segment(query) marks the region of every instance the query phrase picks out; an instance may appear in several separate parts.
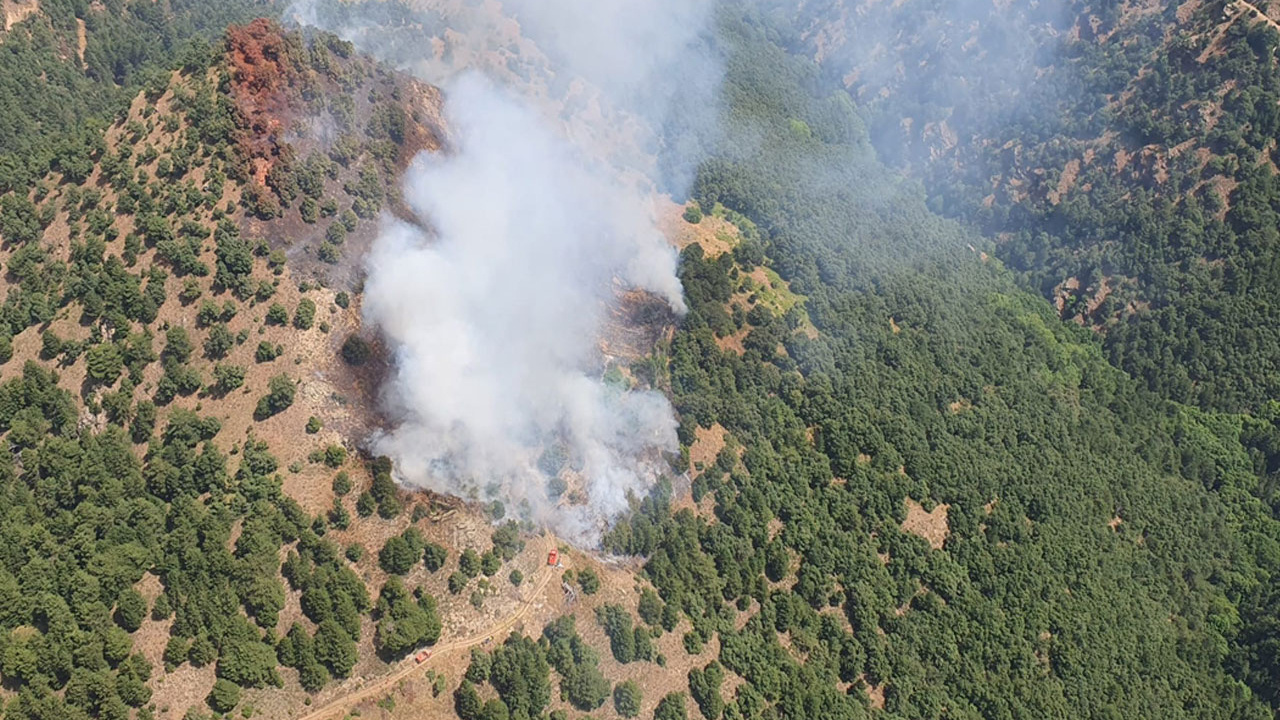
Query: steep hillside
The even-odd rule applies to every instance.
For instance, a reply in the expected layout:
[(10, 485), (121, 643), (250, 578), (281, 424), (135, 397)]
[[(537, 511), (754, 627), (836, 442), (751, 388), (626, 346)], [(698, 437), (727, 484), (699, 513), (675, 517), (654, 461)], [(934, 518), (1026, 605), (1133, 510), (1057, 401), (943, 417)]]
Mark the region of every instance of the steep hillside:
[[(474, 720), (654, 717), (658, 720), (1052, 717), (1272, 718), (1280, 701), (1280, 526), (1273, 503), (1280, 413), (1229, 414), (1203, 393), (1187, 406), (1155, 374), (1129, 373), (1124, 357), (1185, 364), (1172, 339), (1127, 357), (1121, 329), (1155, 321), (1158, 271), (1126, 273), (1124, 322), (1088, 307), (1095, 334), (1065, 319), (1095, 282), (1073, 271), (1038, 295), (1025, 285), (1063, 270), (1072, 224), (1043, 223), (1046, 265), (1012, 262), (1022, 235), (1001, 224), (1051, 208), (1126, 208), (1148, 228), (1142, 199), (1185, 207), (1225, 185), (1245, 147), (1212, 145), (1203, 187), (1177, 203), (1160, 189), (1178, 175), (1101, 173), (1103, 153), (1153, 145), (1151, 158), (1172, 157), (1174, 145), (1107, 129), (1122, 118), (1085, 93), (1050, 98), (1074, 130), (1017, 128), (1039, 114), (987, 114), (957, 85), (979, 72), (987, 102), (1015, 108), (1037, 92), (1027, 68), (1108, 88), (1116, 107), (1135, 109), (1153, 64), (1124, 96), (1124, 57), (1174, 51), (1170, 27), (1223, 27), (1203, 61), (1231, 95), (1271, 87), (1246, 57), (1262, 40), (1192, 4), (1171, 13), (1129, 5), (1062, 18), (1039, 3), (1004, 13), (921, 6), (917, 24), (870, 23), (897, 38), (857, 67), (839, 59), (861, 23), (891, 3), (723, 4), (708, 38), (727, 75), (719, 98), (696, 96), (660, 128), (609, 109), (589, 83), (568, 76), (493, 3), (318, 2), (353, 39), (386, 38), (385, 57), (494, 69), (616, 170), (651, 174), (690, 145), (706, 150), (687, 204), (655, 199), (663, 232), (679, 249), (686, 316), (639, 292), (626, 294), (598, 341), (609, 391), (661, 390), (676, 407), (680, 448), (669, 474), (589, 551), (526, 522), (519, 503), (478, 503), (398, 488), (392, 462), (362, 452), (366, 439), (394, 421), (378, 413), (392, 349), (361, 324), (364, 256), (386, 214), (430, 229), (400, 198), (402, 173), (420, 151), (453, 153), (442, 93), (370, 59), (336, 35), (285, 30), (269, 19), (234, 25), (180, 54), (176, 41), (106, 81), (94, 52), (118, 17), (153, 20), (169, 39), (202, 34), (212, 3), (70, 5), (44, 0), (3, 41), (48, 63), (24, 80), (64, 88), (64, 106), (32, 104), (6, 117), (42, 119), (0, 137), (0, 154), (23, 156), (0, 199), (0, 434), (11, 461), (0, 463), (0, 673), (4, 718), (447, 717)], [(925, 79), (951, 85), (946, 102), (903, 110), (912, 87)], [(1018, 30), (1072, 40), (1067, 60), (1018, 42)], [(1081, 152), (1079, 166), (1051, 182), (1037, 174), (1060, 147)], [(1267, 101), (1213, 127), (1262, 128)], [(1150, 246), (1127, 239), (1106, 246), (1155, 266)], [(930, 209), (982, 219), (997, 244)], [(715, 133), (686, 116), (721, 106)], [(1145, 111), (1161, 133), (1175, 107)], [(141, 87), (129, 68), (164, 69)], [(1179, 296), (1165, 313), (1196, 307)]]
[[(673, 239), (684, 246), (681, 273), (690, 312), (668, 344), (627, 368), (627, 378), (670, 391), (681, 417), (682, 477), (644, 500), (605, 540), (606, 549), (643, 562), (638, 588), (623, 574), (574, 572), (564, 586), (574, 620), (530, 627), (474, 654), (451, 705), (462, 720), (571, 711), (617, 716), (766, 718), (953, 717), (1269, 717), (1274, 714), (1276, 573), (1280, 570), (1280, 527), (1258, 494), (1265, 480), (1252, 448), (1272, 441), (1274, 431), (1252, 417), (1204, 412), (1168, 402), (1109, 364), (1092, 335), (1061, 321), (1050, 305), (1023, 290), (968, 230), (930, 214), (917, 186), (893, 178), (872, 156), (872, 138), (848, 102), (826, 95), (814, 66), (786, 55), (770, 38), (787, 38), (777, 20), (736, 6), (725, 11), (719, 39), (729, 73), (724, 93), (728, 144), (702, 167), (685, 221), (671, 221)], [(588, 598), (621, 590), (614, 600), (594, 607)]]
[(199, 0), (113, 0), (106, 2), (53, 0), (4, 0), (4, 22), (0, 35), (0, 118), (0, 192), (28, 186), (51, 169), (80, 178), (89, 171), (104, 128), (146, 83), (163, 88), (169, 68), (180, 54), (196, 58), (209, 52), (209, 42), (219, 39), (228, 23), (245, 21), (274, 6), (273, 0), (226, 0), (214, 3)]
[[(1266, 4), (1238, 2), (1133, 3), (1033, 3), (1006, 10), (1001, 3), (965, 3), (959, 9), (935, 8), (929, 3), (884, 4), (806, 3), (795, 18), (792, 48), (818, 58), (831, 81), (845, 87), (865, 108), (879, 153), (927, 182), (935, 209), (976, 222), (995, 242), (996, 254), (1057, 306), (1061, 316), (1102, 332), (1110, 360), (1165, 396), (1210, 408), (1261, 412), (1280, 387), (1270, 229), (1274, 224), (1275, 126), (1280, 77), (1275, 51), (1280, 34)], [(890, 41), (873, 42), (878, 30)]]
[[(399, 174), (416, 151), (441, 147), (438, 91), (387, 71), (329, 35), (309, 41), (259, 21), (230, 29), (215, 51), (191, 58), (141, 95), (102, 133), (82, 175), (48, 174), (27, 194), (0, 197), (0, 262), (4, 267), (0, 424), (13, 461), (2, 466), (4, 635), (5, 717), (179, 717), (208, 708), (287, 717), (313, 701), (344, 697), (367, 678), (382, 676), (421, 645), (464, 638), (544, 601), (546, 541), (529, 543), (513, 523), (494, 530), (494, 508), (472, 509), (453, 499), (400, 493), (387, 462), (362, 456), (357, 445), (379, 421), (374, 400), (379, 362), (359, 330), (359, 257), (381, 209), (394, 209)], [(509, 577), (529, 577), (522, 591)]]

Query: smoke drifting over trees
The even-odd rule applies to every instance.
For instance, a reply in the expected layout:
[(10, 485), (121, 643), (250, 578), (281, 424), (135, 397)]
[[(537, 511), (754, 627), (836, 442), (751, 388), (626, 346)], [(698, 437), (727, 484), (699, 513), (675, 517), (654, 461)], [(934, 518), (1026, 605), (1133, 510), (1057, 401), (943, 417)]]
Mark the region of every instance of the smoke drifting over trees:
[[(686, 88), (714, 89), (719, 70), (698, 41), (711, 7), (707, 2), (515, 2), (510, 8), (549, 61), (559, 87), (591, 87), (596, 111), (630, 123), (629, 147), (575, 133), (566, 108), (548, 113), (548, 93), (498, 73), (451, 67), (446, 75), (429, 42), (407, 43), (391, 34), (384, 45), (369, 27), (387, 18), (364, 19), (357, 8), (309, 3), (295, 5), (295, 17), (332, 31), (444, 88), (452, 145), (444, 154), (421, 156), (405, 178), (404, 201), (432, 226), (430, 231), (388, 218), (368, 260), (364, 316), (391, 342), (397, 371), (386, 389), (386, 403), (399, 425), (376, 441), (376, 449), (395, 458), (403, 482), (480, 499), (499, 499), (575, 538), (590, 542), (607, 520), (627, 508), (627, 493), (643, 494), (666, 465), (660, 453), (677, 449), (674, 412), (660, 392), (623, 390), (602, 382), (599, 343), (603, 320), (621, 289), (639, 288), (661, 297), (676, 314), (685, 310), (674, 252), (656, 228), (651, 208), (652, 188), (688, 179), (698, 157), (667, 164), (674, 177), (653, 179), (652, 145), (674, 99)], [(441, 16), (426, 12), (408, 17), (427, 38)], [(561, 502), (557, 474), (569, 474), (578, 492), (572, 503)], [(455, 15), (450, 30), (482, 33), (497, 26), (486, 22), (459, 27)], [(468, 37), (467, 42), (482, 48), (488, 38)], [(389, 12), (374, 2), (369, 12)]]

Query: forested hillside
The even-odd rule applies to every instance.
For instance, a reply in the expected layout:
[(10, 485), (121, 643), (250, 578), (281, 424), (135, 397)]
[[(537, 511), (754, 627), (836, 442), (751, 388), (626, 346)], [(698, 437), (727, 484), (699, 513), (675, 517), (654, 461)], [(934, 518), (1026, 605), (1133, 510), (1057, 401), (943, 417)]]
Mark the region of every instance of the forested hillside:
[[(521, 601), (499, 591), (538, 566), (540, 547), (529, 554), (514, 522), (495, 527), (500, 511), (463, 509), (458, 501), (399, 491), (387, 460), (359, 454), (356, 446), (373, 415), (365, 366), (374, 352), (359, 330), (352, 268), (382, 209), (393, 209), (399, 174), (416, 151), (439, 147), (438, 93), (356, 54), (350, 45), (330, 35), (305, 38), (266, 19), (228, 27), (210, 3), (87, 9), (146, 18), (175, 41), (108, 78), (53, 52), (42, 72), (66, 76), (65, 117), (38, 103), (39, 85), (10, 86), (16, 104), (36, 120), (0, 140), (0, 151), (34, 160), (0, 199), (0, 262), (5, 268), (0, 309), (0, 429), (8, 452), (0, 466), (0, 671), (5, 718), (198, 718), (212, 712), (287, 717), (348, 678), (376, 674), (459, 627), (480, 626)], [(4, 61), (47, 50), (66, 20), (53, 2), (4, 35)], [(312, 121), (334, 129), (322, 139), (297, 132)], [(142, 47), (135, 27), (119, 47)], [(129, 67), (149, 77), (142, 89), (124, 70)], [(91, 32), (131, 27), (102, 20)]]
[[(645, 357), (606, 371), (611, 388), (663, 390), (678, 411), (680, 450), (667, 477), (593, 548), (571, 548), (523, 520), (521, 508), (403, 491), (390, 461), (360, 451), (385, 422), (376, 405), (388, 353), (361, 321), (362, 257), (386, 213), (426, 226), (399, 198), (400, 177), (418, 151), (449, 152), (441, 92), (362, 55), (338, 36), (278, 26), (271, 2), (42, 2), (0, 39), (0, 436), (9, 452), (0, 466), (0, 697), (4, 719), (458, 717), (462, 720), (926, 718), (1273, 718), (1280, 705), (1280, 422), (1270, 316), (1275, 31), (1240, 7), (1019, 4), (997, 13), (980, 4), (721, 3), (710, 43), (726, 66), (723, 94), (682, 110), (724, 109), (718, 128), (676, 114), (655, 151), (706, 148), (690, 198), (670, 225), (689, 311)], [(448, 35), (449, 12), (392, 1), (324, 6), (373, 37), (384, 22), (397, 60)], [(538, 88), (574, 124), (572, 82)], [(860, 27), (897, 39), (850, 55)], [(495, 40), (538, 58), (523, 37)], [(529, 69), (494, 50), (511, 77)]]
[[(729, 137), (746, 128), (750, 145), (726, 147), (700, 171), (689, 221), (733, 220), (740, 230), (685, 249), (681, 272), (692, 311), (667, 349), (632, 371), (674, 396), (692, 482), (692, 499), (665, 485), (605, 540), (607, 550), (640, 556), (657, 596), (641, 595), (635, 609), (650, 635), (680, 634), (683, 650), (697, 658), (677, 696), (663, 694), (653, 717), (758, 718), (857, 717), (1273, 717), (1277, 697), (1276, 574), (1280, 567), (1280, 525), (1263, 496), (1274, 430), (1268, 419), (1200, 410), (1171, 402), (1109, 363), (1096, 336), (1060, 319), (1050, 304), (1018, 287), (1020, 278), (978, 250), (975, 234), (930, 213), (923, 190), (880, 167), (854, 105), (824, 91), (816, 67), (781, 50), (777, 23), (739, 7), (725, 14), (721, 37), (728, 64)], [(477, 692), (489, 678), (504, 707), (533, 718), (549, 701), (545, 678), (554, 667), (573, 707), (589, 711), (605, 701), (595, 655), (563, 624), (552, 624), (537, 647), (519, 639), (474, 660), (454, 705), (463, 719), (495, 716)], [(615, 613), (600, 612), (616, 660), (644, 661)], [(777, 272), (794, 301), (784, 303), (763, 265)], [(666, 690), (664, 671), (654, 667), (643, 677)]]
[(1276, 108), (1280, 90), (1276, 13), (1267, 2), (1106, 3), (1060, 2), (1019, 3), (1009, 12), (995, 3), (936, 4), (922, 1), (886, 7), (839, 1), (806, 5), (787, 25), (787, 45), (821, 60), (827, 84), (844, 87), (859, 100), (880, 156), (925, 180), (933, 209), (971, 221), (995, 242), (995, 254), (1056, 305), (1062, 317), (1102, 331), (1109, 359), (1165, 397), (1212, 409), (1264, 411), (1280, 385), (1274, 266)]
[(0, 53), (0, 192), (28, 186), (52, 169), (79, 180), (88, 175), (105, 127), (147, 82), (163, 88), (168, 70), (178, 56), (207, 54), (210, 42), (216, 42), (229, 23), (246, 21), (273, 6), (272, 0), (161, 0), (154, 2), (67, 0), (35, 0), (22, 5), (32, 13), (13, 16), (22, 20), (0, 31), (4, 51)]
[[(671, 385), (690, 443), (697, 428), (722, 424), (734, 441), (695, 485), (695, 492), (715, 492), (713, 516), (651, 508), (613, 534), (611, 547), (650, 555), (646, 570), (664, 596), (692, 616), (698, 640), (719, 639), (722, 665), (746, 680), (729, 706), (734, 717), (821, 715), (859, 717), (863, 703), (838, 692), (843, 683), (867, 683), (900, 717), (1270, 717), (1275, 696), (1274, 577), (1280, 566), (1280, 525), (1256, 495), (1260, 480), (1246, 443), (1273, 430), (1264, 422), (1171, 405), (1109, 365), (1089, 334), (1059, 322), (1047, 305), (1018, 291), (1013, 278), (968, 249), (964, 230), (931, 217), (910, 182), (887, 190), (854, 116), (833, 100), (807, 98), (800, 88), (817, 86), (809, 64), (789, 59), (765, 42), (768, 24), (733, 23), (729, 89), (735, 121), (769, 129), (760, 151), (709, 165), (695, 192), (705, 207), (718, 202), (748, 215), (761, 229), (763, 243), (711, 261), (686, 251), (684, 273), (693, 312), (671, 350)], [(722, 351), (716, 341), (742, 322), (724, 319), (734, 276), (759, 262), (761, 248), (801, 296), (819, 337), (799, 332), (800, 318), (752, 313), (742, 355)], [(947, 536), (933, 547), (908, 533), (910, 501), (945, 507)]]

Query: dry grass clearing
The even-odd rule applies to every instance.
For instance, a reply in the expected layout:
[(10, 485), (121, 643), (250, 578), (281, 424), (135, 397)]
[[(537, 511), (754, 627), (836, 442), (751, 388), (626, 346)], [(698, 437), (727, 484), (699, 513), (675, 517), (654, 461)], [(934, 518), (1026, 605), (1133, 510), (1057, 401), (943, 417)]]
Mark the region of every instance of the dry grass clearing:
[(937, 504), (932, 512), (926, 512), (921, 504), (908, 497), (905, 501), (907, 512), (907, 516), (900, 527), (903, 531), (924, 538), (934, 550), (942, 549), (949, 534), (949, 528), (947, 516), (949, 505), (945, 504)]
[(691, 477), (696, 478), (709, 467), (715, 463), (718, 456), (725, 446), (727, 432), (721, 424), (717, 423), (708, 428), (699, 427), (695, 431), (695, 441), (690, 447), (690, 471)]
[(864, 674), (861, 679), (869, 700), (872, 707), (879, 710), (884, 710), (886, 699), (883, 685), (876, 685), (867, 680)]
[(654, 200), (654, 209), (659, 228), (670, 242), (681, 250), (693, 244), (699, 244), (707, 257), (715, 257), (732, 250), (740, 238), (740, 230), (727, 220), (709, 213), (705, 214), (700, 223), (692, 224), (686, 221), (683, 216), (687, 206), (677, 204), (668, 196), (663, 196)]

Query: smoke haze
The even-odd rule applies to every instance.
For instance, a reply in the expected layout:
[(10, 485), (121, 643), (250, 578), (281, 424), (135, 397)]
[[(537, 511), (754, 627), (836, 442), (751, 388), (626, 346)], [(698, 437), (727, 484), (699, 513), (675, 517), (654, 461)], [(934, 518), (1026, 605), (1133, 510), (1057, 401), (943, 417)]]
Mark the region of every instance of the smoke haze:
[[(375, 442), (375, 450), (394, 458), (401, 481), (474, 499), (499, 500), (579, 541), (592, 542), (607, 521), (626, 509), (628, 493), (643, 494), (666, 466), (661, 453), (677, 449), (675, 413), (660, 392), (623, 390), (601, 380), (600, 331), (621, 290), (643, 289), (663, 299), (676, 314), (685, 311), (674, 251), (657, 229), (652, 209), (653, 187), (682, 182), (698, 158), (671, 164), (677, 176), (658, 179), (640, 146), (655, 143), (671, 102), (686, 88), (714, 89), (719, 69), (698, 41), (711, 7), (708, 2), (597, 2), (517, 0), (509, 5), (550, 63), (548, 76), (607, 130), (626, 129), (612, 136), (584, 132), (544, 83), (513, 81), (512, 74), (455, 67), (442, 74), (442, 53), (421, 41), (422, 57), (413, 58), (403, 37), (382, 47), (350, 4), (338, 16), (318, 2), (297, 4), (295, 16), (353, 40), (366, 52), (391, 60), (444, 89), (451, 146), (444, 154), (420, 156), (405, 178), (404, 201), (432, 227), (429, 231), (388, 217), (368, 258), (363, 310), (366, 324), (378, 328), (394, 351), (396, 373), (385, 389), (386, 406), (398, 424)], [(448, 52), (453, 59), (484, 56), (478, 49), (509, 40), (467, 36), (472, 53)], [(564, 502), (553, 478), (569, 479), (574, 502)], [(426, 35), (443, 14), (415, 15)], [(487, 18), (469, 29), (487, 31), (507, 27)]]

